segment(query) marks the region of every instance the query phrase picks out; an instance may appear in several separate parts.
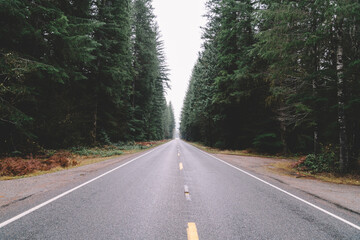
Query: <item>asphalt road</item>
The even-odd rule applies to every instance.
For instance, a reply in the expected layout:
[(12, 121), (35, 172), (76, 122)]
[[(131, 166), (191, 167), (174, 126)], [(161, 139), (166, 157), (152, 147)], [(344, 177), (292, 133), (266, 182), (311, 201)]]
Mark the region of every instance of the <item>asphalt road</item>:
[(359, 215), (329, 206), (309, 205), (312, 201), (311, 196), (300, 196), (291, 189), (277, 189), (274, 183), (268, 183), (228, 165), (182, 141), (177, 139), (158, 147), (131, 161), (114, 166), (115, 169), (66, 192), (43, 204), (32, 206), (29, 211), (22, 214), (4, 218), (0, 216), (0, 239), (203, 239), (322, 239), (360, 239), (360, 219)]

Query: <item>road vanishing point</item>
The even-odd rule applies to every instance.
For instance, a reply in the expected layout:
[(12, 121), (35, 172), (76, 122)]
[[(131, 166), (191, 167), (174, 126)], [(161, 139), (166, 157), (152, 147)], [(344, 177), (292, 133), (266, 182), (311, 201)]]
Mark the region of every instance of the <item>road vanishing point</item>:
[(207, 240), (216, 239), (286, 239), (314, 239), (318, 240), (341, 239), (360, 239), (360, 216), (356, 213), (333, 206), (320, 204), (311, 196), (290, 187), (282, 186), (279, 182), (266, 180), (262, 177), (233, 166), (178, 139), (176, 139), (117, 164), (76, 186), (72, 186), (25, 209), (19, 209), (0, 217), (0, 239), (169, 239)]

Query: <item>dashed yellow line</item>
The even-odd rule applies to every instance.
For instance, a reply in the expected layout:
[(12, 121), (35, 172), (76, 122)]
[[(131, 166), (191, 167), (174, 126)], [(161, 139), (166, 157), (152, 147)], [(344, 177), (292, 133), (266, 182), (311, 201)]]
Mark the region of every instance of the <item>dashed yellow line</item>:
[(179, 165), (179, 169), (182, 170), (183, 170), (183, 165), (180, 161)]
[(193, 222), (189, 222), (188, 225), (187, 232), (188, 240), (199, 240), (198, 234), (197, 231), (196, 224)]
[(178, 157), (180, 157), (180, 153), (178, 152), (177, 156), (178, 154)]

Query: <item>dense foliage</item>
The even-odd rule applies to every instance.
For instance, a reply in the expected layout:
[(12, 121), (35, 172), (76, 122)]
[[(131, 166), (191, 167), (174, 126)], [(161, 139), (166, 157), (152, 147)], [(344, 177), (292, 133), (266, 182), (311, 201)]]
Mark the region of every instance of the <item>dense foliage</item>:
[(150, 0), (79, 0), (75, 1), (65, 0), (56, 1), (40, 0), (27, 1), (15, 0), (0, 0), (0, 153), (23, 152), (32, 152), (41, 147), (50, 148), (60, 148), (84, 145), (106, 144), (110, 142), (156, 140), (172, 137), (174, 117), (171, 104), (167, 104), (164, 95), (169, 81), (167, 68), (159, 34)]
[(323, 154), (324, 148), (336, 153), (336, 164), (342, 172), (358, 167), (360, 143), (360, 6), (359, 1), (337, 0), (302, 1), (266, 0), (255, 1), (247, 0), (208, 0), (207, 4), (208, 12), (207, 16), (208, 22), (203, 34), (204, 42), (203, 49), (193, 70), (182, 112), (180, 130), (183, 138), (192, 141), (200, 141), (211, 146), (238, 149), (253, 148), (261, 152), (312, 153), (313, 162)]

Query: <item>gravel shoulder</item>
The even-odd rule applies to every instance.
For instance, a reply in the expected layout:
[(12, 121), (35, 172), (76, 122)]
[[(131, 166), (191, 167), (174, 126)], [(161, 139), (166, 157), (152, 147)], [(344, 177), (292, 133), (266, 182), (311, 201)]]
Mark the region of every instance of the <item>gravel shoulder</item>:
[(307, 193), (316, 198), (360, 215), (360, 186), (339, 184), (323, 182), (315, 179), (301, 177), (301, 178), (284, 174), (273, 168), (274, 163), (283, 162), (292, 162), (292, 160), (282, 159), (276, 159), (256, 157), (242, 156), (219, 154), (213, 154), (217, 157), (229, 163), (242, 169), (253, 173), (264, 178), (271, 179), (288, 186), (291, 188)]

